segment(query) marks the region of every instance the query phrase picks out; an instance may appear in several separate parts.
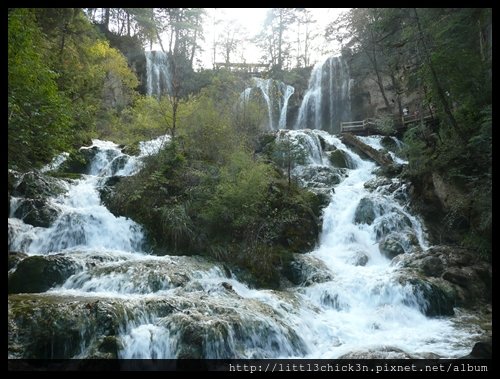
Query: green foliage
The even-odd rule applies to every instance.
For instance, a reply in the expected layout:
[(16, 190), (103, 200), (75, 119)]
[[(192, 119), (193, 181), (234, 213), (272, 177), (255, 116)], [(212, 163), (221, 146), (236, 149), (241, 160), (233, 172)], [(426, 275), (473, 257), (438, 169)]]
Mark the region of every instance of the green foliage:
[(248, 230), (257, 228), (254, 222), (258, 221), (258, 215), (264, 201), (271, 176), (270, 167), (264, 164), (252, 161), (251, 155), (243, 151), (237, 151), (231, 156), (227, 165), (221, 171), (219, 181), (212, 198), (207, 204), (201, 216), (206, 222), (212, 232), (217, 233), (221, 232), (225, 235), (235, 236), (243, 239)]
[(35, 21), (34, 12), (29, 9), (14, 9), (9, 12), (8, 25), (8, 78), (9, 82), (8, 95), (8, 136), (9, 166), (25, 169), (47, 163), (56, 154), (68, 148), (70, 133), (70, 116), (67, 111), (70, 107), (68, 100), (58, 92), (56, 83), (57, 75), (46, 63), (46, 57), (44, 53), (47, 46)]

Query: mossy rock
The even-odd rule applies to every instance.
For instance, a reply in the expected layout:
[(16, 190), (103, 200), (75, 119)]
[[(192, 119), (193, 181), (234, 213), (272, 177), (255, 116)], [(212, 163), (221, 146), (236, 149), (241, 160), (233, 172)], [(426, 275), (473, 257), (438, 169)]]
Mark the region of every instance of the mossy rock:
[(379, 249), (381, 254), (390, 260), (398, 255), (406, 253), (405, 252), (404, 248), (398, 238), (393, 235), (389, 235), (382, 239), (382, 240), (379, 244)]
[(320, 283), (329, 281), (333, 279), (333, 275), (326, 265), (320, 260), (311, 256), (307, 255), (294, 254), (294, 259), (284, 266), (283, 275), (295, 285), (303, 285), (307, 286), (316, 283)]
[(122, 150), (122, 153), (126, 154), (130, 156), (138, 156), (140, 153), (139, 142), (136, 142), (125, 146)]
[(334, 167), (339, 168), (347, 168), (351, 169), (355, 167), (351, 159), (346, 152), (340, 149), (336, 149), (336, 150), (328, 152), (328, 157), (330, 162)]
[(37, 227), (43, 227), (47, 228), (56, 220), (60, 212), (59, 210), (53, 206), (48, 204), (45, 200), (39, 199), (26, 199), (21, 201), (21, 204), (17, 208), (14, 213), (14, 217), (21, 219), (27, 224)]
[(24, 259), (19, 262), (15, 271), (9, 276), (8, 283), (8, 293), (32, 293), (43, 292), (53, 287), (62, 283), (77, 271), (77, 265), (70, 259), (64, 256), (58, 255), (51, 255), (47, 256), (30, 256)]
[[(451, 286), (442, 280), (429, 281), (418, 277), (400, 277), (400, 284), (410, 284), (416, 297), (422, 301), (418, 305), (422, 313), (429, 317), (440, 316), (450, 316), (454, 315), (454, 307), (458, 305), (459, 300), (457, 291)], [(413, 299), (405, 301), (410, 305), (413, 305)]]
[(70, 153), (66, 161), (62, 163), (58, 170), (55, 171), (59, 174), (57, 175), (63, 175), (59, 173), (67, 173), (86, 174), (89, 169), (91, 161), (97, 153), (98, 150), (96, 146), (91, 148), (82, 148), (75, 152)]
[(38, 171), (30, 171), (23, 175), (23, 176), (19, 183), (12, 193), (13, 195), (32, 199), (43, 199), (49, 197), (53, 197), (65, 191), (66, 187), (63, 181), (41, 173)]
[(16, 267), (19, 262), (28, 257), (28, 255), (24, 253), (20, 252), (9, 252), (8, 255), (8, 270), (10, 270), (15, 267)]

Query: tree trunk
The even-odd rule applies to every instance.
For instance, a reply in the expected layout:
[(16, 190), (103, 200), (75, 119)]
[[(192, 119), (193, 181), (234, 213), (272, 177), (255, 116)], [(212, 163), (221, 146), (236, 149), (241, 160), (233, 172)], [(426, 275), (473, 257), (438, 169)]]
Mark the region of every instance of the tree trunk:
[(279, 25), (278, 44), (278, 68), (281, 72), (282, 69), (282, 65), (283, 61), (282, 56), (282, 38), (284, 26), (283, 27), (282, 14), (283, 10), (279, 10)]
[(378, 85), (385, 104), (388, 111), (391, 112), (392, 107), (387, 98), (384, 87), (382, 78), (378, 67), (378, 63), (376, 57), (376, 51), (374, 47), (373, 50), (373, 56), (366, 50), (364, 50), (370, 61), (376, 74), (377, 80), (376, 80)]
[(192, 68), (193, 66), (193, 64), (196, 48), (197, 30), (195, 30), (194, 39), (193, 38), (193, 43), (191, 51), (190, 62)]
[(130, 15), (127, 11), (127, 36), (130, 37), (130, 33), (131, 29), (130, 24)]
[(104, 8), (104, 23), (105, 29), (109, 31), (110, 13), (110, 8)]
[(162, 43), (162, 40), (161, 40), (159, 32), (157, 28), (155, 28), (156, 34), (162, 51), (163, 52), (165, 53), (165, 50)]

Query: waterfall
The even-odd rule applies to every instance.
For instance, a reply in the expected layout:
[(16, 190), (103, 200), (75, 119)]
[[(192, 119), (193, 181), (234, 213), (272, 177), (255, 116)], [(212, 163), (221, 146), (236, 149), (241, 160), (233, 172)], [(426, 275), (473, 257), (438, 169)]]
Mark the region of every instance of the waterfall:
[[(141, 166), (141, 157), (156, 153), (168, 136), (162, 136), (149, 142), (140, 144), (140, 157), (133, 157), (123, 153), (116, 143), (94, 139), (91, 146), (81, 148), (95, 152), (89, 168), (88, 174), (66, 186), (67, 191), (63, 194), (57, 195), (48, 200), (48, 205), (59, 210), (59, 215), (49, 228), (35, 227), (29, 225), (19, 228), (9, 247), (15, 251), (22, 251), (32, 254), (39, 253), (44, 254), (69, 250), (88, 249), (107, 249), (127, 251), (140, 251), (143, 239), (142, 228), (130, 219), (114, 216), (101, 202), (99, 190), (104, 180), (112, 176), (128, 176), (136, 172)], [(40, 171), (45, 172), (58, 166), (51, 163)], [(60, 164), (61, 158), (56, 158), (55, 162)]]
[(280, 105), (281, 110), (278, 125), (279, 130), (280, 129), (285, 129), (287, 125), (286, 126), (287, 121), (287, 117), (288, 103), (289, 99), (293, 94), (295, 90), (294, 87), (287, 85), (283, 83), (279, 83), (283, 94), (283, 104), (280, 104)]
[(147, 82), (147, 95), (152, 96), (161, 96), (166, 93), (171, 93), (172, 89), (172, 84), (169, 61), (167, 54), (161, 51), (146, 51), (145, 54), (146, 60)]
[(295, 125), (295, 129), (301, 129), (305, 128), (327, 130), (332, 133), (336, 133), (340, 132), (340, 121), (349, 121), (351, 118), (351, 113), (350, 90), (352, 83), (346, 62), (340, 57), (330, 57), (322, 62), (318, 62), (313, 69), (309, 80), (308, 89), (303, 99), (300, 107)]
[(263, 79), (254, 77), (253, 79), (254, 85), (245, 89), (240, 96), (240, 104), (246, 104), (251, 100), (250, 96), (254, 88), (259, 89), (268, 111), (268, 130), (272, 131), (280, 129), (285, 129), (287, 125), (287, 119), (288, 101), (295, 91), (293, 87), (282, 82), (271, 79)]

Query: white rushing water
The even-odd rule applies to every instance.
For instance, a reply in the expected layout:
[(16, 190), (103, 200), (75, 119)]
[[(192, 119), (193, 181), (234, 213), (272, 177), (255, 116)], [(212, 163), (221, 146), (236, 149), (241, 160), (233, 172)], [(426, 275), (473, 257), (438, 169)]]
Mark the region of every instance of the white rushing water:
[[(159, 257), (145, 254), (140, 250), (143, 236), (140, 226), (131, 220), (111, 214), (101, 202), (97, 188), (103, 180), (112, 175), (129, 175), (139, 169), (141, 156), (155, 153), (165, 141), (163, 137), (140, 145), (140, 157), (128, 157), (112, 142), (95, 140), (91, 148), (96, 150), (88, 174), (68, 185), (66, 192), (52, 199), (52, 204), (60, 209), (60, 214), (49, 228), (32, 227), (15, 218), (9, 218), (9, 241), (11, 249), (32, 254), (62, 253), (78, 264), (79, 269), (62, 284), (51, 289), (46, 294), (54, 297), (99, 298), (101, 302), (122, 306), (126, 311), (119, 323), (120, 358), (164, 358), (201, 356), (207, 358), (269, 358), (273, 357), (318, 358), (337, 358), (347, 353), (367, 350), (398, 349), (414, 354), (434, 353), (444, 357), (455, 357), (466, 354), (470, 347), (474, 332), (457, 329), (448, 317), (429, 318), (424, 315), (425, 299), (410, 285), (400, 284), (396, 279), (395, 266), (379, 252), (380, 231), (401, 232), (409, 229), (415, 234), (420, 249), (427, 249), (427, 244), (421, 223), (393, 198), (365, 188), (364, 183), (374, 178), (374, 163), (362, 159), (336, 138), (323, 131), (287, 131), (292, 141), (302, 144), (308, 153), (307, 165), (318, 167), (330, 166), (318, 138), (347, 153), (353, 164), (346, 177), (335, 187), (330, 204), (324, 210), (322, 233), (318, 247), (305, 256), (323, 263), (328, 279), (307, 285), (299, 285), (280, 291), (252, 289), (229, 274), (218, 264), (196, 257)], [(368, 198), (375, 204), (375, 215), (372, 224), (355, 222), (356, 210), (361, 200)], [(368, 137), (363, 140), (374, 148), (380, 148), (378, 138)], [(366, 265), (359, 265), (356, 258), (361, 252), (366, 258)], [(86, 348), (83, 343), (79, 357), (85, 357)]]
[(268, 129), (272, 131), (280, 129), (285, 129), (287, 125), (287, 121), (288, 101), (295, 91), (294, 87), (273, 79), (264, 79), (253, 77), (253, 86), (245, 89), (240, 95), (240, 104), (243, 106), (247, 104), (251, 99), (251, 93), (254, 88), (258, 89), (266, 105), (268, 116)]
[(145, 51), (146, 63), (146, 68), (147, 74), (146, 87), (147, 95), (161, 96), (168, 92), (171, 93), (172, 89), (172, 83), (170, 71), (170, 66), (167, 54), (161, 51)]
[(307, 89), (298, 112), (294, 129), (303, 129), (307, 128), (321, 130), (327, 130), (332, 133), (336, 133), (340, 132), (340, 122), (345, 121), (351, 121), (351, 106), (350, 91), (352, 84), (347, 63), (340, 57), (336, 57), (332, 56), (323, 61), (318, 62), (313, 68)]

